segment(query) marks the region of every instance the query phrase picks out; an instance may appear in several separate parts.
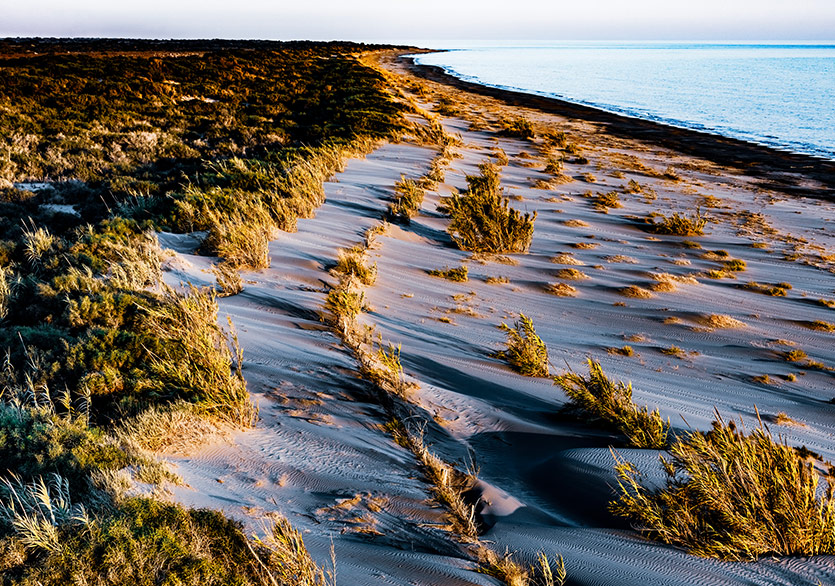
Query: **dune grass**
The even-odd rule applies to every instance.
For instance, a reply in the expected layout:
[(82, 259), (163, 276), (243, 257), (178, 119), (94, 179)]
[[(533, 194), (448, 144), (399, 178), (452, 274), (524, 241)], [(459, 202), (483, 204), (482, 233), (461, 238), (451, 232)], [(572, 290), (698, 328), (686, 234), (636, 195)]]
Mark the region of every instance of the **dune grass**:
[(638, 407), (632, 400), (632, 387), (620, 381), (616, 382), (606, 376), (598, 362), (588, 359), (589, 374), (587, 377), (570, 371), (554, 378), (555, 383), (565, 391), (570, 401), (569, 406), (595, 421), (598, 421), (626, 436), (629, 447), (662, 449), (666, 447), (670, 421), (664, 422), (657, 410), (649, 411), (648, 407)]
[(429, 270), (428, 274), (432, 276), (439, 277), (454, 282), (464, 282), (468, 281), (468, 268), (465, 264), (456, 268), (446, 268), (442, 270)]
[(696, 555), (732, 560), (749, 560), (764, 556), (804, 556), (834, 553), (835, 549), (835, 502), (831, 488), (820, 491), (821, 477), (812, 463), (807, 461), (783, 439), (776, 439), (762, 423), (750, 433), (732, 421), (726, 422), (718, 415), (708, 433), (694, 431), (676, 439), (669, 450), (669, 459), (661, 457), (667, 484), (659, 488), (647, 488), (641, 475), (631, 463), (618, 460), (619, 498), (612, 505), (613, 512), (630, 520), (636, 528), (652, 538), (681, 547)]
[(503, 322), (499, 328), (506, 332), (507, 336), (506, 350), (495, 353), (497, 357), (505, 359), (513, 369), (525, 376), (540, 377), (548, 376), (549, 372), (548, 354), (546, 344), (537, 334), (532, 320), (522, 313), (512, 328)]
[(525, 252), (529, 249), (533, 236), (536, 213), (522, 213), (510, 207), (508, 198), (504, 196), (500, 185), (499, 168), (490, 162), (479, 165), (481, 174), (477, 176), (467, 176), (468, 190), (462, 194), (455, 194), (450, 197), (442, 198), (440, 209), (452, 218), (447, 231), (461, 250), (484, 253), (502, 253)]
[(671, 216), (655, 213), (648, 217), (646, 221), (647, 229), (653, 233), (681, 236), (699, 236), (704, 234), (704, 229), (709, 221), (697, 210), (695, 216), (689, 216), (675, 212)]

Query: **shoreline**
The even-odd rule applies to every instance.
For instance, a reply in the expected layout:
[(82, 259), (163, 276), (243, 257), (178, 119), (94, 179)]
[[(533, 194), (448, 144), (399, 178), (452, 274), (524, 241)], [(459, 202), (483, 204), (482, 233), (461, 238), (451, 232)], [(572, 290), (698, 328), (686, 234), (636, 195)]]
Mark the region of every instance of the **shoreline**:
[[(639, 140), (688, 155), (702, 158), (721, 165), (738, 169), (764, 182), (763, 186), (789, 194), (835, 201), (835, 162), (809, 155), (781, 150), (768, 146), (698, 130), (674, 126), (658, 122), (611, 112), (605, 110), (552, 97), (481, 84), (456, 77), (439, 66), (418, 64), (413, 56), (418, 52), (401, 55), (397, 58), (416, 76), (472, 93), (497, 99), (512, 107), (526, 107), (549, 113), (602, 125), (605, 132), (620, 138)], [(801, 178), (811, 179), (820, 183), (822, 187), (812, 187), (802, 184)]]

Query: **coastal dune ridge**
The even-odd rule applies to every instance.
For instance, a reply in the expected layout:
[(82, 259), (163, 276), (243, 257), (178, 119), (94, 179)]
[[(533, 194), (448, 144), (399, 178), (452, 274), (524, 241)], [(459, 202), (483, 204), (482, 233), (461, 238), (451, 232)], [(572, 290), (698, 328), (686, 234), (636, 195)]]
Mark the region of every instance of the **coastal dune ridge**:
[[(541, 96), (476, 84), (414, 61), (419, 47), (306, 42), (15, 39), (0, 42), (0, 120), (8, 127), (0, 167), (0, 341), (10, 350), (0, 377), (0, 453), (15, 469), (0, 473), (0, 577), (10, 584), (56, 586), (67, 583), (277, 586), (624, 586), (812, 586), (835, 583), (835, 403), (835, 162)], [(700, 499), (699, 483), (717, 491)]]

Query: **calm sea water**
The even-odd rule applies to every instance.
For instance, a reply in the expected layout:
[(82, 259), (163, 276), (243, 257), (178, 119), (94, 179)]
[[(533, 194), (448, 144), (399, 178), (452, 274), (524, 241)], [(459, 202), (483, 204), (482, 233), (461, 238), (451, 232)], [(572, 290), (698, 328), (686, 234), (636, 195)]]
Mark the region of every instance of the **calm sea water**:
[(835, 160), (835, 45), (612, 43), (574, 43), (513, 46), (473, 47), (419, 56), (420, 63), (440, 66), (458, 77), (488, 85), (556, 97), (623, 114), (705, 131)]

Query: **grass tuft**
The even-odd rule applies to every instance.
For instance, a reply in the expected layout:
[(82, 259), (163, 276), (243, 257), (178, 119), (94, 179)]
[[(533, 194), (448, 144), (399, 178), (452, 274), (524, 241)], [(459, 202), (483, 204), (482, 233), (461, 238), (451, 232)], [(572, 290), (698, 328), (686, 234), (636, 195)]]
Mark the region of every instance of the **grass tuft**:
[(505, 359), (521, 375), (534, 377), (549, 376), (547, 347), (543, 340), (537, 335), (532, 320), (520, 312), (520, 318), (511, 327), (504, 323), (499, 327), (507, 333), (507, 350), (496, 353), (497, 357)]
[(806, 461), (782, 439), (776, 440), (762, 424), (750, 434), (730, 421), (726, 423), (718, 415), (708, 433), (692, 432), (675, 440), (669, 451), (670, 459), (662, 458), (667, 485), (659, 489), (646, 487), (642, 476), (631, 463), (619, 459), (616, 468), (619, 478), (620, 498), (611, 506), (614, 513), (630, 520), (637, 529), (654, 539), (684, 548), (693, 554), (730, 560), (749, 560), (768, 555), (797, 556), (835, 553), (835, 503), (831, 483), (827, 490), (818, 490), (822, 479), (813, 464)]
[(481, 176), (467, 176), (468, 190), (463, 194), (455, 194), (450, 197), (442, 198), (440, 209), (452, 217), (447, 231), (461, 250), (486, 253), (502, 253), (525, 252), (529, 249), (533, 236), (536, 213), (523, 213), (509, 207), (509, 199), (503, 196), (500, 184), (498, 167), (491, 163), (480, 164)]
[(565, 391), (570, 400), (570, 406), (601, 422), (625, 435), (631, 447), (661, 449), (666, 446), (670, 422), (664, 422), (657, 409), (650, 412), (646, 406), (638, 407), (632, 400), (632, 387), (620, 381), (616, 382), (606, 376), (598, 362), (588, 359), (589, 375), (586, 377), (570, 371), (554, 378), (555, 383)]
[(456, 268), (446, 268), (442, 270), (429, 270), (428, 274), (432, 276), (443, 278), (450, 281), (457, 282), (464, 282), (468, 281), (468, 268), (465, 264)]

